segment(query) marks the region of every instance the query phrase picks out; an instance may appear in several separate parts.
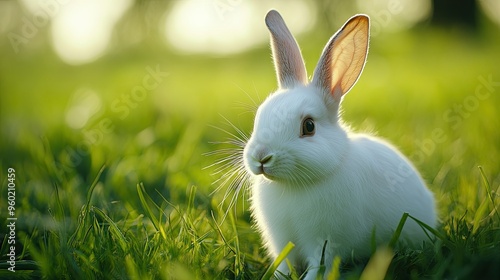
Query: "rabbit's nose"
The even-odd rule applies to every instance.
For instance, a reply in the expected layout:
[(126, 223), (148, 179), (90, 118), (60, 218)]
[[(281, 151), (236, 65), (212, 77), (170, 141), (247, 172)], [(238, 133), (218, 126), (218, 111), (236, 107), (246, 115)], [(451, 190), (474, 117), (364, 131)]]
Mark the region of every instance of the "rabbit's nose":
[(272, 159), (272, 154), (269, 154), (264, 156), (258, 161), (263, 165), (268, 162)]
[(273, 157), (273, 153), (269, 150), (269, 148), (261, 146), (258, 146), (255, 152), (254, 157), (255, 160), (262, 165), (263, 165), (270, 162)]
[(257, 160), (258, 162), (257, 170), (258, 168), (257, 174), (262, 174), (266, 175), (269, 171), (269, 166), (265, 166), (267, 162), (269, 164), (273, 156), (272, 154), (262, 154), (264, 155), (260, 155)]

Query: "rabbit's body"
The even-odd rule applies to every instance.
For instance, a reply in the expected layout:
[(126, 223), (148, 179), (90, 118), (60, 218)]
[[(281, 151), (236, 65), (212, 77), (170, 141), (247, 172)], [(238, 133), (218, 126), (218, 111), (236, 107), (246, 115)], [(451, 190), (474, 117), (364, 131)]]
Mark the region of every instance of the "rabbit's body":
[[(352, 253), (357, 256), (365, 256), (370, 253), (372, 236), (376, 238), (378, 244), (388, 242), (405, 212), (431, 226), (435, 226), (436, 218), (433, 195), (426, 187), (420, 175), (407, 159), (392, 146), (381, 140), (366, 135), (350, 133), (341, 123), (338, 114), (341, 99), (355, 83), (362, 70), (366, 58), (369, 36), (367, 16), (353, 17), (327, 44), (314, 73), (312, 82), (308, 83), (302, 57), (295, 41), (277, 12), (271, 10), (265, 20), (272, 34), (273, 51), (280, 89), (266, 100), (258, 109), (252, 134), (244, 150), (244, 165), (252, 176), (251, 197), (251, 210), (270, 254), (275, 258), (289, 241), (297, 245), (288, 258), (295, 267), (308, 268), (306, 279), (314, 279), (321, 260), (323, 247), (326, 240), (325, 265), (329, 268), (336, 254), (345, 259)], [(421, 244), (427, 235), (414, 220), (407, 220), (401, 238), (411, 244)], [(284, 261), (278, 270), (285, 274), (290, 271)]]
[[(393, 147), (379, 139), (361, 134), (353, 134), (345, 130), (331, 114), (313, 88), (299, 88), (288, 92), (272, 95), (260, 108), (272, 107), (278, 110), (259, 110), (256, 120), (256, 135), (260, 135), (267, 148), (273, 151), (273, 158), (269, 163), (268, 176), (276, 179), (270, 180), (264, 176), (255, 176), (252, 186), (251, 195), (252, 212), (267, 248), (273, 256), (277, 256), (290, 240), (297, 246), (288, 257), (293, 264), (299, 267), (319, 267), (323, 242), (327, 241), (325, 265), (331, 265), (335, 254), (346, 260), (352, 253), (357, 256), (367, 256), (371, 249), (371, 237), (374, 232), (378, 244), (387, 242), (394, 232), (403, 214), (407, 212), (431, 226), (435, 224), (433, 195), (426, 187), (413, 166)], [(295, 135), (289, 130), (300, 130), (294, 117), (303, 115), (314, 116), (317, 129), (326, 132), (307, 139), (286, 139), (285, 135)], [(412, 220), (407, 220), (401, 238), (414, 244), (421, 244), (427, 237), (423, 230)], [(255, 142), (249, 142), (247, 150), (259, 152), (254, 143), (259, 141), (257, 137)], [(282, 263), (279, 271), (287, 273), (286, 263)], [(260, 130), (260, 123), (266, 127), (275, 129)], [(301, 150), (294, 149), (299, 145), (304, 146)], [(309, 141), (300, 144), (294, 141)], [(302, 165), (307, 165), (307, 170), (302, 169)]]

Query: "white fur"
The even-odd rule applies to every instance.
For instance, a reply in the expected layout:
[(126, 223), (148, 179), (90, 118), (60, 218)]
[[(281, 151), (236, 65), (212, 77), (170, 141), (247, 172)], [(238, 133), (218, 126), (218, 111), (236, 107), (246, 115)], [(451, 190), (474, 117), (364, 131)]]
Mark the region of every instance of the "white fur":
[[(351, 62), (341, 53), (332, 51), (337, 43), (349, 49), (349, 40), (356, 41), (351, 48), (362, 48), (354, 55), (347, 55), (358, 63), (366, 57), (368, 40), (358, 36), (367, 31), (367, 18), (361, 16), (352, 19), (335, 35), (325, 49), (315, 73), (318, 77), (308, 85), (300, 81), (302, 74), (278, 73), (278, 78), (294, 86), (279, 90), (268, 98), (258, 109), (253, 132), (244, 150), (244, 161), (247, 171), (252, 174), (251, 201), (251, 210), (269, 253), (275, 258), (290, 240), (297, 246), (287, 258), (298, 268), (309, 268), (305, 279), (314, 279), (320, 264), (321, 252), (326, 240), (325, 263), (328, 272), (336, 254), (345, 260), (352, 252), (357, 256), (367, 256), (370, 252), (370, 244), (373, 231), (379, 244), (386, 242), (390, 239), (402, 216), (406, 212), (431, 226), (435, 226), (436, 218), (433, 194), (426, 187), (418, 172), (407, 159), (392, 146), (381, 140), (370, 136), (351, 133), (340, 124), (338, 114), (340, 99), (354, 84), (362, 70), (362, 65), (351, 71), (337, 70), (334, 62), (331, 70), (328, 56), (347, 65)], [(403, 228), (402, 239), (418, 245), (427, 238), (421, 227), (409, 219)], [(270, 27), (273, 38), (285, 34), (284, 40), (290, 40), (288, 30), (278, 13), (272, 10), (266, 19), (269, 24), (279, 25), (280, 34), (274, 34)], [(315, 123), (315, 132), (313, 136), (301, 137), (301, 124), (305, 117), (311, 117)], [(294, 60), (301, 56), (297, 46), (296, 50), (272, 50), (292, 54), (293, 63), (287, 62), (285, 57), (275, 58), (275, 64), (304, 65)], [(330, 85), (330, 74), (339, 72), (341, 76), (333, 79), (339, 83)], [(290, 273), (287, 265), (283, 262), (278, 269), (283, 273)], [(287, 49), (297, 43), (288, 41), (284, 45)]]

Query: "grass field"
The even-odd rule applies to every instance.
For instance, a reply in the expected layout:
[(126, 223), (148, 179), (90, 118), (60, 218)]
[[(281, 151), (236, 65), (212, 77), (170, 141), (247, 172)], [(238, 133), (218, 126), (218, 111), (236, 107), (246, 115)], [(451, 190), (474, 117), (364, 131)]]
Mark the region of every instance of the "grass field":
[[(225, 118), (247, 133), (251, 132), (253, 109), (276, 85), (268, 48), (264, 46), (238, 56), (214, 57), (179, 55), (154, 45), (122, 48), (92, 64), (76, 67), (61, 63), (48, 47), (37, 47), (35, 43), (17, 55), (2, 55), (0, 66), (0, 154), (0, 216), (3, 241), (0, 250), (0, 277), (32, 278), (113, 279), (257, 279), (263, 275), (271, 262), (266, 256), (257, 233), (253, 228), (248, 208), (248, 195), (240, 197), (236, 206), (223, 221), (228, 202), (219, 208), (225, 192), (211, 194), (220, 175), (212, 175), (214, 168), (203, 169), (218, 160), (205, 154), (228, 146), (211, 142), (224, 142), (229, 135), (213, 126), (234, 132)], [(389, 279), (500, 279), (500, 273), (500, 198), (500, 40), (497, 30), (486, 31), (481, 35), (425, 30), (408, 33), (383, 34), (372, 39), (368, 63), (357, 85), (343, 101), (344, 119), (357, 131), (373, 131), (392, 142), (413, 160), (437, 198), (440, 220), (437, 237), (420, 250), (402, 250), (395, 254), (385, 276)], [(14, 273), (7, 270), (10, 250), (8, 200), (9, 168), (15, 169), (15, 251), (17, 256)], [(329, 34), (299, 36), (310, 73)], [(358, 278), (365, 269), (366, 260), (343, 260), (337, 271), (345, 278)], [(155, 72), (153, 84), (144, 84), (145, 77)], [(0, 53), (12, 53), (5, 42), (0, 48)]]

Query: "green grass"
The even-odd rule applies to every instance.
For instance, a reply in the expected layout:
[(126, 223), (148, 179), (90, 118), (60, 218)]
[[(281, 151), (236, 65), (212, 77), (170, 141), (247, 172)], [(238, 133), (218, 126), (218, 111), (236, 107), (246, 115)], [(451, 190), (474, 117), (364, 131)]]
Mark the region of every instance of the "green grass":
[[(219, 208), (224, 191), (211, 195), (218, 177), (210, 175), (213, 169), (202, 169), (218, 160), (203, 154), (226, 146), (212, 143), (226, 140), (227, 134), (211, 126), (225, 127), (222, 115), (246, 132), (251, 132), (253, 99), (259, 103), (276, 85), (267, 47), (263, 46), (244, 55), (231, 57), (176, 56), (157, 47), (124, 49), (87, 66), (73, 67), (60, 63), (48, 48), (28, 48), (20, 55), (3, 57), (0, 66), (1, 177), (0, 220), (7, 221), (7, 168), (12, 167), (16, 170), (17, 261), (15, 274), (8, 272), (5, 261), (0, 262), (0, 277), (38, 278), (109, 279), (256, 279), (273, 272), (274, 267), (262, 248), (259, 235), (253, 227), (245, 197), (241, 196), (235, 209), (223, 220), (227, 205)], [(441, 222), (436, 231), (437, 237), (419, 250), (379, 251), (367, 267), (364, 276), (375, 270), (390, 279), (469, 279), (473, 278), (496, 279), (500, 278), (500, 218), (498, 213), (500, 184), (500, 113), (500, 87), (496, 85), (487, 97), (472, 104), (481, 77), (500, 81), (499, 52), (500, 42), (493, 36), (478, 37), (440, 32), (421, 31), (407, 34), (381, 35), (372, 39), (368, 64), (360, 80), (344, 101), (344, 118), (355, 130), (372, 131), (394, 143), (413, 160), (436, 195)], [(126, 116), (113, 110), (111, 105), (142, 82), (146, 66), (157, 66), (170, 74), (144, 99), (130, 107)], [(65, 121), (66, 113), (76, 101), (82, 89), (95, 92), (101, 106), (82, 128), (71, 128)], [(299, 39), (310, 72), (328, 35), (310, 35)], [(331, 273), (332, 277), (359, 278), (365, 269), (367, 260), (342, 260)], [(8, 245), (4, 237), (0, 250), (0, 260), (7, 260)], [(100, 133), (99, 141), (88, 142), (88, 131)], [(456, 104), (469, 107), (465, 112), (452, 111)], [(9, 53), (9, 46), (3, 43), (1, 53)], [(113, 129), (102, 130), (103, 120)], [(385, 270), (383, 263), (391, 263)]]

